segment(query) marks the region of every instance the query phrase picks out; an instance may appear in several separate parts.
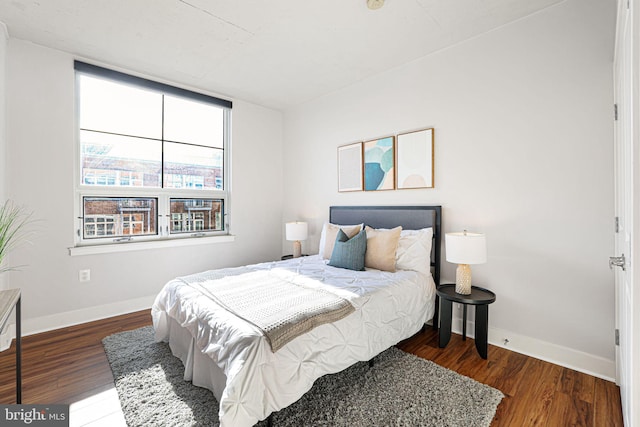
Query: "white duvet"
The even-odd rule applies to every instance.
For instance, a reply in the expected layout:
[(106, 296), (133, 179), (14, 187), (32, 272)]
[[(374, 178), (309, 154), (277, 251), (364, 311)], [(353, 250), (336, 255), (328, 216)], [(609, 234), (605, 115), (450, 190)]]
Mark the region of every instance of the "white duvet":
[[(415, 271), (399, 271), (392, 273), (370, 270), (359, 272), (327, 266), (319, 256), (309, 256), (285, 261), (250, 265), (249, 270), (271, 270), (278, 274), (305, 276), (305, 282), (330, 291), (350, 301), (357, 311), (334, 323), (322, 325), (296, 338), (274, 353), (259, 329), (219, 307), (214, 301), (180, 280), (170, 281), (159, 293), (152, 308), (153, 323), (156, 331), (156, 341), (169, 341), (172, 351), (185, 363), (185, 379), (212, 390), (220, 402), (219, 418), (222, 427), (252, 426), (272, 413), (292, 404), (311, 388), (315, 380), (326, 374), (336, 373), (359, 361), (366, 361), (398, 342), (415, 334), (434, 314), (435, 286), (431, 277)], [(218, 272), (234, 274), (238, 269), (223, 269)]]

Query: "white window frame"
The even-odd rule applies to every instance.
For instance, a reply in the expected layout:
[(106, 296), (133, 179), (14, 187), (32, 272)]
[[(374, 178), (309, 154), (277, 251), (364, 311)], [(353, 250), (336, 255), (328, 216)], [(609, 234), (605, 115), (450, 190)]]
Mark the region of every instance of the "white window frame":
[[(187, 244), (202, 244), (205, 240), (209, 243), (218, 241), (223, 242), (233, 241), (229, 225), (231, 177), (231, 102), (217, 98), (212, 95), (196, 92), (174, 85), (170, 86), (127, 73), (127, 74), (76, 61), (75, 80), (76, 93), (75, 102), (75, 162), (74, 175), (75, 189), (74, 218), (74, 247), (69, 248), (70, 255), (78, 255), (125, 251), (168, 246), (183, 246)], [(225, 104), (223, 108), (223, 176), (224, 190), (211, 190), (187, 188), (178, 189), (168, 188), (149, 188), (133, 186), (123, 186), (89, 185), (82, 183), (79, 108), (79, 74), (87, 69), (98, 69), (108, 74), (112, 73), (118, 77), (128, 78), (130, 82), (142, 81), (158, 88), (169, 88), (175, 91), (170, 95), (192, 94), (196, 96), (216, 99)], [(156, 235), (133, 235), (84, 238), (84, 197), (112, 197), (153, 198), (157, 199), (157, 207)], [(223, 231), (195, 231), (191, 233), (170, 233), (170, 202), (171, 198), (191, 199), (219, 199), (223, 201)], [(77, 64), (82, 65), (81, 72)]]

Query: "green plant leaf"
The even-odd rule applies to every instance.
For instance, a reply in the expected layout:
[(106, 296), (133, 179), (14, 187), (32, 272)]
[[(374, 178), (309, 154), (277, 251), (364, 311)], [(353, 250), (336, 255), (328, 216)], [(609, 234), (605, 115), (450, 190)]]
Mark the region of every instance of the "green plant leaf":
[(0, 273), (15, 269), (14, 267), (3, 266), (4, 259), (10, 251), (25, 240), (28, 234), (27, 227), (31, 220), (31, 213), (27, 213), (23, 207), (18, 206), (11, 201), (7, 199), (0, 208)]

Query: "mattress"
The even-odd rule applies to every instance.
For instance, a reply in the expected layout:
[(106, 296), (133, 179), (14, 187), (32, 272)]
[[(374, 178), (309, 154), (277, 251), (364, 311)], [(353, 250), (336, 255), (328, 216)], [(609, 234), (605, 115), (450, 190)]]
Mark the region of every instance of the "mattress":
[[(430, 275), (414, 271), (399, 270), (394, 273), (371, 270), (358, 272), (329, 266), (318, 255), (243, 267), (243, 271), (275, 270), (303, 276), (306, 282), (346, 299), (356, 308), (352, 314), (336, 322), (322, 325), (296, 338), (274, 353), (266, 338), (258, 328), (221, 308), (213, 300), (187, 284), (183, 278), (174, 280), (166, 284), (157, 297), (152, 308), (152, 314), (157, 340), (169, 342), (172, 352), (185, 364), (185, 379), (212, 390), (220, 404), (219, 416), (221, 427), (251, 426), (268, 415), (292, 404), (311, 388), (315, 380), (324, 375), (338, 372), (359, 361), (366, 361), (398, 342), (415, 334), (434, 313), (435, 285)], [(215, 273), (236, 275), (239, 269), (221, 269)]]

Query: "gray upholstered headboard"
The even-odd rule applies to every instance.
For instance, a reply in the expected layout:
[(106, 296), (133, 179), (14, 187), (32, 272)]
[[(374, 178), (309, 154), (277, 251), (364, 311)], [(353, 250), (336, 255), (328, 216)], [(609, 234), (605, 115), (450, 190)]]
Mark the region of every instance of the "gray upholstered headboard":
[(330, 206), (330, 223), (343, 225), (363, 223), (373, 228), (392, 228), (400, 225), (405, 229), (415, 230), (430, 227), (434, 228), (431, 261), (433, 277), (437, 287), (440, 283), (441, 221), (442, 211), (441, 206)]

